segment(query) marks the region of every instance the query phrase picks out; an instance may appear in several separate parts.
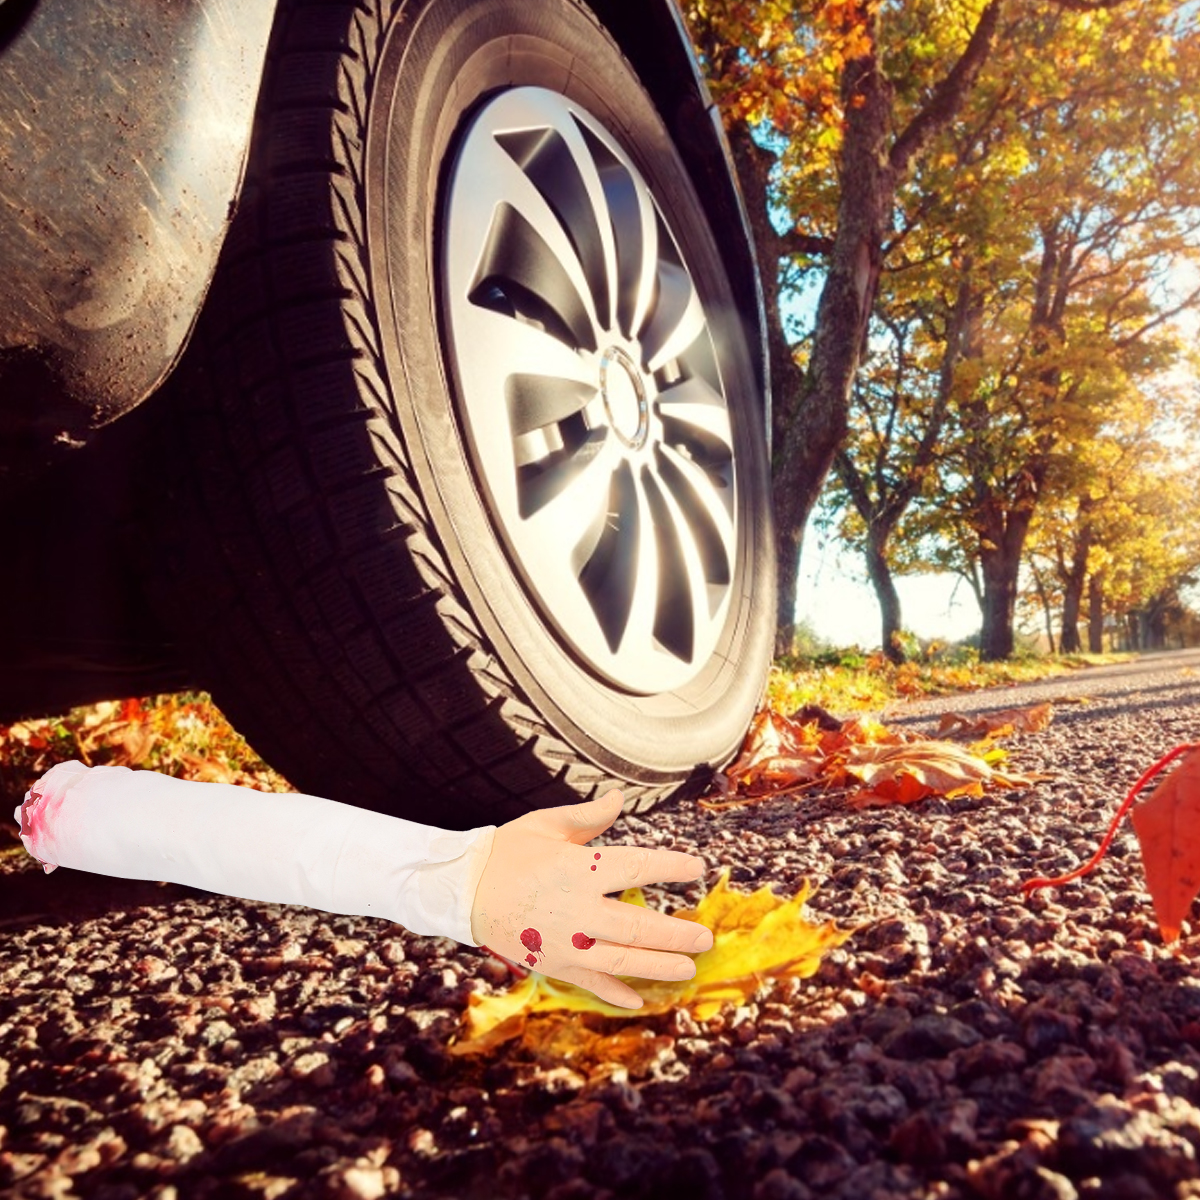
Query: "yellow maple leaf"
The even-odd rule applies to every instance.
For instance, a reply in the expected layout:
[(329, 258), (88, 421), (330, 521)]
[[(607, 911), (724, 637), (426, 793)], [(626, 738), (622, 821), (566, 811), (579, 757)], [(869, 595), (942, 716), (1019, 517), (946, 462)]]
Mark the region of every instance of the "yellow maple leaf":
[[(803, 919), (800, 911), (811, 893), (807, 880), (789, 901), (777, 897), (766, 884), (751, 894), (728, 889), (728, 868), (695, 909), (674, 912), (674, 916), (704, 924), (714, 932), (713, 948), (695, 956), (697, 975), (685, 981), (659, 981), (621, 977), (643, 997), (644, 1007), (634, 1011), (608, 1004), (585, 989), (532, 972), (508, 991), (487, 997), (472, 994), (465, 1018), (464, 1036), (448, 1049), (458, 1055), (487, 1053), (500, 1044), (525, 1033), (526, 1019), (530, 1014), (563, 1011), (590, 1013), (627, 1020), (661, 1013), (688, 1006), (699, 1020), (707, 1019), (727, 1001), (746, 1000), (767, 979), (789, 976), (805, 978), (817, 971), (823, 953), (845, 942), (850, 932), (838, 930), (831, 921), (816, 926)], [(645, 898), (640, 889), (628, 889), (619, 900), (645, 906)]]

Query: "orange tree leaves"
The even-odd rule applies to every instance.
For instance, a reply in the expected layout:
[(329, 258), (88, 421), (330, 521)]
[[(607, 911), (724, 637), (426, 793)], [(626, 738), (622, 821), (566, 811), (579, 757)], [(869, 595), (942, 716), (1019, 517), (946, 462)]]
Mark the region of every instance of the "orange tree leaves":
[(787, 136), (810, 125), (807, 171), (830, 170), (841, 139), (844, 110), (841, 79), (846, 64), (869, 53), (872, 47), (872, 24), (877, 5), (856, 0), (693, 0), (684, 6), (707, 67), (710, 84), (726, 116), (752, 127), (766, 125)]

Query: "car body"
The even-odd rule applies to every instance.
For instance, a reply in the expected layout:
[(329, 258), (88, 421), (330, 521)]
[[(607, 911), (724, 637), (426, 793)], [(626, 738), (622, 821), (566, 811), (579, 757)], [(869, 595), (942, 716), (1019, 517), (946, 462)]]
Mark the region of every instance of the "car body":
[[(145, 583), (157, 561), (140, 529), (155, 498), (145, 481), (165, 469), (136, 415), (152, 397), (169, 424), (170, 386), (209, 297), (229, 231), (240, 208), (256, 127), (279, 18), (275, 0), (160, 2), (156, 0), (94, 0), (86, 6), (8, 0), (0, 6), (0, 504), (4, 506), (10, 571), (0, 626), (0, 719), (36, 714), (107, 697), (209, 684), (164, 604)], [(594, 0), (588, 17), (621, 49), (665, 126), (713, 231), (750, 358), (762, 424), (768, 400), (761, 295), (734, 170), (715, 107), (703, 84), (680, 14), (671, 0)], [(421, 18), (427, 5), (411, 0), (384, 13), (394, 27)]]

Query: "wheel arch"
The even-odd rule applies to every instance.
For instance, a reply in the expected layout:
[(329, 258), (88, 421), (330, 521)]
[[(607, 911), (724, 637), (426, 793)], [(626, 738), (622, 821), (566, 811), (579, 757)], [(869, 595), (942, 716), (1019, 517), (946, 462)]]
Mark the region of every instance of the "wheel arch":
[[(92, 431), (142, 402), (171, 370), (185, 348), (211, 279), (240, 189), (276, 0), (245, 0), (235, 20), (213, 25), (199, 5), (184, 5), (171, 21), (149, 0), (96, 0), (85, 21), (53, 4), (23, 4), (0, 45), (0, 111), (19, 113), (27, 96), (41, 95), (37, 123), (0, 119), (0, 156), (16, 170), (23, 203), (0, 210), (0, 245), (6, 246), (0, 310), (0, 395), (8, 396), (4, 424), (22, 444), (23, 471), (28, 476), (66, 448), (87, 441)], [(751, 345), (757, 347), (755, 368), (768, 431), (771, 426), (763, 299), (748, 223), (727, 141), (675, 0), (591, 0), (591, 7), (641, 78), (682, 155), (713, 227), (741, 234), (722, 239), (721, 250)], [(84, 104), (76, 81), (117, 62), (127, 71), (125, 107)], [(222, 97), (221, 137), (215, 145), (205, 106), (185, 103), (188, 79)], [(149, 258), (162, 258), (172, 266), (170, 280), (153, 279)], [(16, 469), (0, 444), (0, 484)], [(79, 62), (94, 62), (94, 72), (80, 72)]]
[(215, 17), (206, 3), (163, 4), (155, 0), (93, 0), (85, 6), (25, 1), (0, 22), (0, 160), (8, 167), (0, 224), (0, 484), (30, 477), (144, 400), (170, 372), (186, 344), (211, 281), (241, 185), (276, 0), (244, 0)]

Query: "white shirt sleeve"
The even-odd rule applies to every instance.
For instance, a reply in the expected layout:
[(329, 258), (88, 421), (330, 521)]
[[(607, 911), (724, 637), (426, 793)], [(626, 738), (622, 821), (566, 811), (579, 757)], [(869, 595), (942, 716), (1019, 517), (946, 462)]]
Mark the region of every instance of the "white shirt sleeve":
[(266, 793), (234, 785), (181, 780), (152, 771), (106, 766), (89, 768), (74, 760), (57, 765), (36, 781), (15, 813), (24, 846), (50, 871), (58, 865), (120, 877), (180, 883), (250, 900), (300, 904), (340, 914), (374, 916), (397, 922), (416, 934), (447, 936), (474, 947), (470, 921), (475, 892), (492, 847), (495, 825), (459, 832), (428, 826), (326, 799), (297, 793)]

